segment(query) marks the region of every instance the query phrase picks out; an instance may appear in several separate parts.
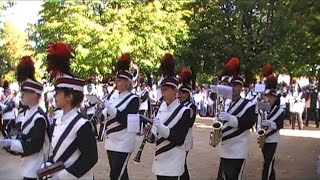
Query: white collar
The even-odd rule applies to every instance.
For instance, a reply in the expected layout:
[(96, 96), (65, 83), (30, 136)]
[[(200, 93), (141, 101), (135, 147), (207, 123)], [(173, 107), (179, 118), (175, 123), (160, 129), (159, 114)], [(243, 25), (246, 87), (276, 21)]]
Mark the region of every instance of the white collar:
[(25, 117), (27, 120), (38, 110), (39, 106), (39, 104), (37, 104), (35, 105), (28, 110), (26, 112)]
[(61, 120), (61, 123), (68, 123), (68, 122), (73, 120), (76, 115), (78, 114), (78, 110), (77, 109), (79, 108), (74, 107), (76, 108), (74, 108), (65, 114), (63, 115), (62, 116), (60, 120)]
[(125, 91), (120, 94), (119, 91), (116, 91), (114, 98), (121, 99), (127, 96), (130, 92), (129, 91)]
[(173, 109), (179, 105), (180, 105), (180, 103), (178, 99), (176, 99), (168, 105), (165, 101), (162, 103), (159, 109), (159, 111), (169, 111)]

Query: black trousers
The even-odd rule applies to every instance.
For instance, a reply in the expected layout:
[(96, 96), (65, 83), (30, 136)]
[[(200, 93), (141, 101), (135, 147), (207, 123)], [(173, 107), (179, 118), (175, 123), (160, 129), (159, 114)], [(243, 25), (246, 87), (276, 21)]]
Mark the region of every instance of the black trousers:
[(4, 126), (7, 137), (7, 138), (11, 138), (11, 132), (15, 125), (15, 120), (13, 119), (6, 119), (4, 120), (3, 121), (3, 126)]
[(37, 180), (37, 178), (33, 178), (23, 177), (23, 180)]
[(3, 136), (3, 138), (6, 138), (7, 136), (7, 134), (5, 130), (4, 121), (3, 122), (2, 117), (0, 117), (0, 130)]
[[(112, 151), (107, 150), (108, 157), (109, 161), (110, 169), (110, 180), (118, 180), (120, 176), (121, 176), (120, 180), (129, 180), (128, 174), (127, 172), (127, 162), (128, 162), (127, 158), (129, 158), (129, 153), (118, 152)], [(123, 171), (122, 175), (121, 175), (121, 171)], [(124, 164), (125, 162), (126, 164)]]
[(276, 178), (274, 168), (274, 163), (275, 157), (274, 157), (277, 145), (277, 143), (265, 143), (265, 144), (262, 150), (263, 155), (264, 159), (263, 169), (262, 174), (262, 180), (275, 180)]
[(185, 163), (185, 170), (183, 174), (182, 175), (181, 177), (180, 175), (180, 180), (190, 180), (190, 177), (187, 165), (187, 157), (189, 152), (187, 150), (186, 154)]
[(97, 140), (98, 139), (99, 141), (103, 141), (106, 129), (106, 123), (100, 122), (99, 127), (99, 131)]
[[(142, 115), (146, 115), (146, 110), (139, 110), (138, 113)], [(141, 121), (140, 125), (140, 129), (142, 129), (142, 132), (144, 127), (145, 127), (145, 123)]]
[(245, 159), (232, 159), (220, 158), (220, 163), (217, 180), (237, 180), (242, 179), (242, 176), (245, 164)]
[(319, 127), (319, 117), (318, 110), (313, 108), (308, 108), (307, 111), (307, 115), (308, 113), (306, 120), (306, 124), (304, 125), (308, 126), (309, 124), (309, 120), (314, 120), (316, 124), (317, 127)]
[[(97, 127), (97, 122), (94, 118), (91, 122), (92, 125), (94, 129), (95, 136), (98, 136)], [(88, 120), (92, 120), (91, 119), (93, 116), (93, 114), (88, 114), (87, 117), (88, 115)]]
[(157, 180), (177, 180), (180, 178), (177, 176), (158, 176), (157, 174), (156, 178), (157, 176)]

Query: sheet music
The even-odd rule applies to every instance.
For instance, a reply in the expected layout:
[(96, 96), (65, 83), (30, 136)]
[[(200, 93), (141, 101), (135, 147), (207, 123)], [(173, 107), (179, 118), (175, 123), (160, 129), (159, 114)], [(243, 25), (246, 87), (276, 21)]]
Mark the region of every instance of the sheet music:
[(221, 85), (217, 85), (217, 92), (218, 96), (230, 99), (232, 99), (232, 96), (233, 92), (232, 87), (228, 86)]
[(91, 102), (89, 103), (96, 104), (102, 104), (103, 103), (100, 98), (99, 98), (95, 95), (86, 95), (87, 100)]
[(265, 90), (265, 84), (256, 84), (255, 87), (254, 91), (257, 93), (263, 93)]
[(138, 114), (128, 114), (127, 117), (127, 131), (129, 132), (136, 133), (140, 132), (140, 115)]
[(262, 102), (258, 102), (257, 105), (258, 110), (266, 111), (270, 111), (271, 107), (270, 103)]

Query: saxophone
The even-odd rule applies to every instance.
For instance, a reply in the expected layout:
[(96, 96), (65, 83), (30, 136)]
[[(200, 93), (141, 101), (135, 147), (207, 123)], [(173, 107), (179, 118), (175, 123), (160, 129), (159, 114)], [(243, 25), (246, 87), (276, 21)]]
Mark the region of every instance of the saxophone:
[[(263, 149), (265, 143), (266, 137), (266, 131), (265, 127), (262, 126), (262, 120), (265, 119), (266, 119), (266, 111), (270, 110), (270, 104), (268, 103), (263, 102), (259, 102), (257, 105), (258, 111), (259, 117), (260, 115), (260, 120), (257, 121), (260, 121), (260, 126), (258, 131), (257, 132), (258, 137), (257, 140), (260, 148)], [(262, 111), (262, 114), (259, 112)]]
[(217, 102), (220, 100), (217, 100), (218, 98), (216, 100), (216, 117), (217, 117), (215, 121), (213, 122), (211, 132), (210, 130), (209, 145), (213, 146), (211, 147), (215, 147), (220, 143), (222, 136), (222, 125), (223, 125), (219, 119), (218, 120), (219, 115), (224, 107), (224, 99), (221, 103), (220, 101), (220, 105), (219, 109), (217, 106)]

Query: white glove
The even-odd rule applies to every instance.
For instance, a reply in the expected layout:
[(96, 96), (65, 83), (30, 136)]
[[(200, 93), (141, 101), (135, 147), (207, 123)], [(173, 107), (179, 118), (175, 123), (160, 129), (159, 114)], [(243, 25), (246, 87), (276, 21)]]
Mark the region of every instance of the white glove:
[(12, 142), (12, 139), (2, 139), (4, 140), (0, 140), (0, 146), (6, 147), (10, 147)]
[(112, 103), (110, 101), (106, 100), (104, 103), (104, 107), (108, 109), (108, 108), (112, 106)]
[(51, 176), (47, 179), (52, 180), (60, 180), (59, 175), (58, 177), (58, 173), (53, 173), (55, 174), (49, 175)]
[(153, 126), (157, 127), (160, 126), (161, 123), (159, 118), (155, 117), (153, 119)]
[(157, 132), (159, 135), (160, 136), (164, 138), (168, 138), (168, 137), (170, 134), (170, 129), (168, 127), (161, 123), (160, 119), (156, 117), (153, 120), (153, 128), (154, 126), (157, 130)]
[(272, 122), (267, 120), (262, 120), (262, 126), (267, 127), (271, 127)]
[(220, 112), (219, 119), (222, 121), (229, 121), (231, 117), (231, 115), (230, 114), (226, 112), (222, 112), (221, 114)]
[(46, 162), (46, 163), (41, 165), (41, 169), (45, 167), (46, 166), (47, 167), (53, 164), (50, 162)]

